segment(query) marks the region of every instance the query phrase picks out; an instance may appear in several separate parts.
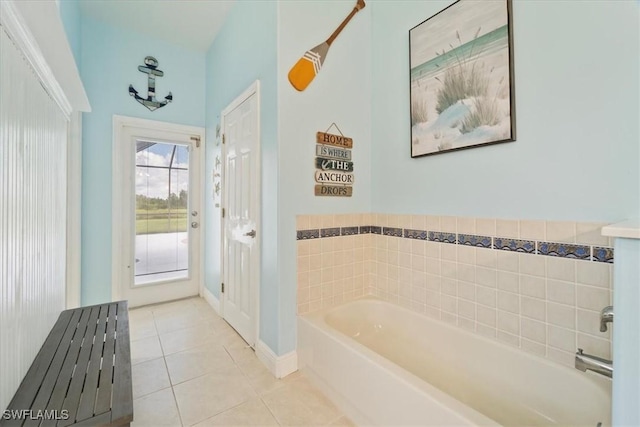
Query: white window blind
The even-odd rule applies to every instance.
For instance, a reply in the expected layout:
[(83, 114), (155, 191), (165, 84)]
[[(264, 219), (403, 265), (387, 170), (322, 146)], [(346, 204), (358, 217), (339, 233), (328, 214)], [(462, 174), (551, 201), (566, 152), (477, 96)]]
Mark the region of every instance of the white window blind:
[(58, 104), (52, 100), (24, 55), (0, 26), (0, 411), (7, 406), (65, 304), (66, 210), (67, 173), (66, 168), (68, 121)]

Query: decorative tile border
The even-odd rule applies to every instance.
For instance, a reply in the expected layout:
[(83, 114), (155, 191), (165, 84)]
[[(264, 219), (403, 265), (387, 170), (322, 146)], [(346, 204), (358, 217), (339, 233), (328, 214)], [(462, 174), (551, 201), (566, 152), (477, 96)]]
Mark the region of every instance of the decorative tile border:
[(334, 228), (328, 228), (320, 229), (320, 233), (321, 237), (336, 237), (341, 235), (341, 231), (340, 227), (336, 227)]
[(363, 234), (375, 234), (402, 238), (463, 245), (496, 250), (500, 250), (589, 261), (609, 263), (614, 263), (614, 249), (608, 247), (592, 246), (553, 242), (526, 240), (498, 237), (432, 231), (368, 225), (364, 226), (335, 227), (319, 229), (301, 230), (296, 231), (296, 240), (304, 240)]
[(312, 229), (310, 230), (298, 230), (297, 233), (297, 240), (304, 240), (311, 239), (320, 238), (320, 230), (318, 229)]
[(428, 235), (427, 231), (423, 230), (404, 229), (404, 238), (416, 239), (421, 240), (428, 240)]
[(445, 243), (455, 244), (456, 242), (456, 234), (454, 233), (438, 232), (429, 231), (428, 234), (428, 240), (431, 241)]
[(371, 233), (371, 226), (360, 226), (359, 229), (360, 234), (367, 234)]
[(613, 255), (613, 248), (597, 247), (593, 247), (593, 261), (604, 262), (609, 263), (613, 263), (614, 258)]
[(341, 234), (342, 236), (355, 235), (360, 234), (359, 229), (359, 227), (355, 226), (351, 227), (342, 227), (341, 230)]
[(589, 260), (591, 259), (590, 251), (590, 247), (586, 246), (560, 243), (539, 242), (538, 247), (538, 253), (542, 255), (561, 257), (576, 259)]
[(519, 252), (532, 254), (536, 252), (536, 248), (535, 241), (504, 238), (497, 238), (497, 236), (494, 240), (494, 245), (495, 249)]
[(383, 227), (383, 235), (397, 237), (402, 237), (403, 235), (403, 229), (401, 228)]
[(492, 248), (492, 238), (488, 236), (483, 236), (462, 234), (458, 234), (458, 244), (479, 247), (484, 248), (488, 248), (488, 249)]

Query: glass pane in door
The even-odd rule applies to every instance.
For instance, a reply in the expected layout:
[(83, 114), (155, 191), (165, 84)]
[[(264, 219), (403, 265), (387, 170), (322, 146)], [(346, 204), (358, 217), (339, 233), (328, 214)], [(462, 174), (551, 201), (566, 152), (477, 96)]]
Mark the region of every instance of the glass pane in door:
[(178, 144), (160, 142), (136, 141), (135, 190), (136, 197), (135, 228), (135, 285), (147, 284), (172, 280), (187, 279), (189, 275), (188, 221), (189, 197), (189, 152), (187, 146)]

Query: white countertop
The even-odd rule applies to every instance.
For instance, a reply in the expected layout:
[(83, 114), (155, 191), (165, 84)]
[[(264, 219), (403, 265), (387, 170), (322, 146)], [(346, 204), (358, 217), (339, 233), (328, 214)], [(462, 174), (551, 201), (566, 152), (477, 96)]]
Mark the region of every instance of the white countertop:
[(602, 228), (602, 235), (606, 236), (623, 238), (640, 239), (640, 218), (638, 219), (632, 219), (628, 220), (618, 223), (607, 225)]

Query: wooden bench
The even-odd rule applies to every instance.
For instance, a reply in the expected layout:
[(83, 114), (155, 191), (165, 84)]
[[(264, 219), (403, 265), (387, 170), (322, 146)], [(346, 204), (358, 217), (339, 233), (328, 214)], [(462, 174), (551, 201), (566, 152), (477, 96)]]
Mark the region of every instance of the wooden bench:
[(9, 405), (4, 416), (0, 422), (0, 426), (95, 426), (99, 425), (126, 426), (133, 420), (133, 411), (128, 309), (126, 300), (110, 303), (62, 311)]

